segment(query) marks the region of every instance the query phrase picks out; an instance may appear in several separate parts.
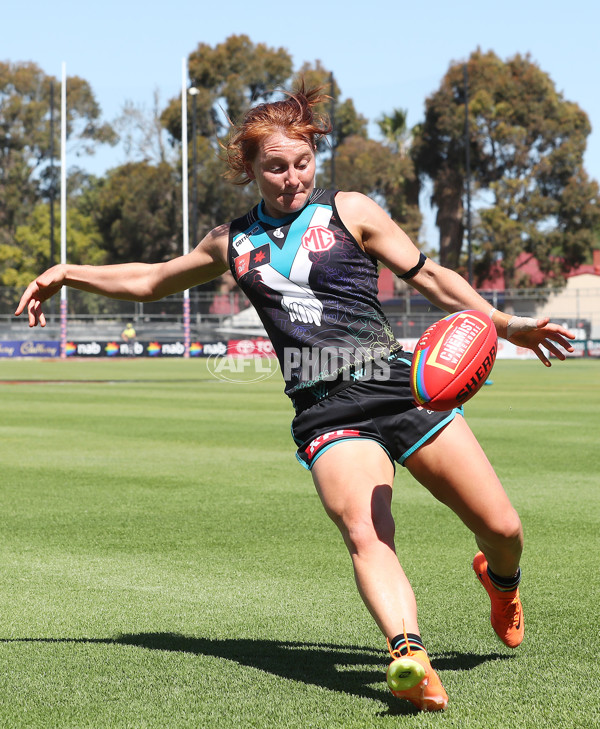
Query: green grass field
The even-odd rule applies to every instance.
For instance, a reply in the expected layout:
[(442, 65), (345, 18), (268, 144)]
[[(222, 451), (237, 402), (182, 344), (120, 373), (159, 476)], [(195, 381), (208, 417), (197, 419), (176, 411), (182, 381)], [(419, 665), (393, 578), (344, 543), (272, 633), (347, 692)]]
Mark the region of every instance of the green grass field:
[(469, 567), (475, 549), (471, 534), (399, 467), (394, 498), (399, 554), (417, 594), (422, 632), (451, 700), (445, 714), (416, 714), (408, 703), (394, 699), (385, 685), (386, 646), (355, 591), (350, 562), (337, 531), (324, 514), (307, 473), (296, 463), (289, 425), (292, 413), (278, 377), (256, 384), (227, 384), (212, 378), (201, 360), (125, 361), (0, 361), (2, 526), (0, 612), (0, 727), (308, 728), (453, 727), (464, 729), (589, 729), (600, 725), (598, 548), (600, 528), (600, 362), (570, 360), (547, 370), (536, 362), (498, 362), (488, 386), (467, 406), (467, 417), (492, 460), (525, 524), (523, 600), (527, 627), (524, 645), (512, 652), (496, 640), (488, 621), (489, 602)]

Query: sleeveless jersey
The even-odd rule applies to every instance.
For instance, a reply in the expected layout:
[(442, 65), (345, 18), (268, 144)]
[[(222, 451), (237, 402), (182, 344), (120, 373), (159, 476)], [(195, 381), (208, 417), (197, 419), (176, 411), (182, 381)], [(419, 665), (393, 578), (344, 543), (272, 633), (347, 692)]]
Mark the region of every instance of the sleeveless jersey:
[(284, 218), (270, 218), (265, 212), (262, 201), (244, 216), (233, 221), (230, 225), (228, 259), (234, 278), (256, 309), (275, 350), (286, 383), (285, 392), (291, 397), (299, 391), (333, 379), (345, 370), (361, 371), (364, 364), (379, 358), (385, 358), (401, 349), (378, 301), (378, 262), (363, 251), (341, 220), (335, 205), (336, 190), (315, 189), (303, 209)]

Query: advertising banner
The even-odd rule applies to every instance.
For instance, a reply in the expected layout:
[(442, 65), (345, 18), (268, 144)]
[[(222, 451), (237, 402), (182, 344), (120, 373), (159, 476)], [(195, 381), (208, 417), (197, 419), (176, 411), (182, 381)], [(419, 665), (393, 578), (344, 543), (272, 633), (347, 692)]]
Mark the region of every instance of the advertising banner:
[(0, 341), (0, 358), (27, 357), (32, 357), (55, 358), (60, 356), (60, 342), (56, 341)]
[[(110, 358), (133, 357), (149, 357), (153, 358), (168, 357), (183, 357), (185, 350), (183, 341), (167, 342), (155, 341), (137, 341), (129, 343), (115, 341), (105, 342), (92, 341), (80, 342), (67, 342), (66, 353), (68, 357), (106, 357)], [(205, 357), (217, 354), (225, 354), (227, 350), (227, 341), (200, 342), (196, 341), (190, 343), (190, 357)]]
[[(157, 340), (132, 342), (87, 340), (78, 342), (66, 341), (66, 356), (87, 358), (98, 357), (114, 358), (131, 357), (148, 357), (152, 358), (173, 357), (183, 357), (186, 349), (182, 340), (163, 342)], [(189, 351), (190, 357), (200, 358), (217, 356), (275, 358), (275, 353), (271, 341), (265, 338), (251, 339), (212, 340), (207, 342), (191, 341)], [(25, 341), (0, 341), (0, 358), (60, 358), (60, 342), (31, 340)], [(499, 338), (497, 359), (535, 359), (536, 355), (530, 350), (519, 347)], [(600, 359), (600, 339), (595, 339), (573, 341), (574, 352), (566, 356), (574, 358), (592, 357)], [(405, 350), (412, 352), (418, 340), (414, 337), (399, 340)]]
[(600, 357), (600, 339), (588, 339), (587, 342), (587, 356), (594, 357)]
[(270, 339), (260, 338), (258, 339), (237, 339), (228, 341), (227, 346), (227, 354), (231, 356), (252, 357), (275, 357), (275, 352)]

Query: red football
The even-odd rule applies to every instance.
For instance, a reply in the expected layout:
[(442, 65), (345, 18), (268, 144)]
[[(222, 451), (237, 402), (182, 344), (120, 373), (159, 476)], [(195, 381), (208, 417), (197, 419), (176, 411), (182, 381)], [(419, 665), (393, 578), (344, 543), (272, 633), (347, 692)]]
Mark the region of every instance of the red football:
[(491, 372), (497, 353), (497, 332), (489, 316), (473, 309), (451, 314), (429, 327), (420, 338), (415, 348), (411, 370), (411, 389), (416, 404), (437, 411), (445, 411), (462, 405), (477, 393)]

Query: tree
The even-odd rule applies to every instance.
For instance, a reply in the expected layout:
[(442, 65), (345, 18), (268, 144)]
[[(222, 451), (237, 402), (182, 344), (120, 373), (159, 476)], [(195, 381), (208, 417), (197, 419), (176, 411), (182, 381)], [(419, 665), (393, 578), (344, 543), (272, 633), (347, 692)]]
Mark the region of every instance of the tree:
[[(292, 72), (292, 59), (284, 48), (272, 49), (261, 43), (255, 45), (246, 35), (233, 35), (213, 48), (207, 44), (201, 43), (188, 57), (188, 68), (190, 85), (199, 91), (196, 97), (197, 115), (197, 134), (209, 139), (216, 145), (218, 139), (229, 131), (229, 120), (236, 123), (251, 104), (271, 99), (276, 90), (288, 80)], [(181, 108), (179, 98), (171, 100), (162, 115), (162, 120), (175, 142), (181, 141)]]
[[(258, 200), (254, 188), (241, 188), (225, 182), (222, 176), (225, 170), (225, 164), (221, 157), (220, 145), (226, 138), (230, 128), (230, 121), (235, 123), (252, 104), (272, 99), (277, 93), (277, 88), (285, 85), (292, 73), (292, 60), (285, 48), (273, 49), (261, 43), (254, 45), (246, 35), (233, 35), (214, 47), (201, 43), (188, 58), (190, 85), (198, 91), (195, 97), (196, 139), (192, 136), (193, 114), (188, 112), (188, 138), (190, 142), (189, 167), (190, 183), (193, 183), (194, 173), (191, 163), (195, 144), (197, 161), (196, 175), (198, 190), (199, 233), (205, 232), (223, 221), (239, 215), (241, 210)], [(162, 123), (169, 133), (172, 145), (177, 147), (182, 139), (181, 117), (181, 99), (173, 98), (161, 114)]]
[(260, 198), (257, 188), (253, 185), (239, 186), (233, 185), (225, 178), (226, 164), (221, 155), (215, 152), (214, 148), (206, 137), (197, 137), (197, 149), (198, 182), (197, 193), (198, 229), (199, 236), (224, 221), (231, 220), (237, 217), (244, 211), (249, 209), (258, 202)]
[[(25, 224), (29, 215), (39, 200), (44, 198), (53, 182), (49, 172), (50, 150), (50, 105), (51, 85), (55, 88), (56, 117), (54, 148), (59, 149), (59, 113), (58, 93), (60, 85), (55, 78), (48, 76), (34, 63), (5, 63), (0, 63), (0, 239), (10, 244), (18, 225)], [(68, 77), (67, 82), (67, 137), (72, 143), (71, 150), (77, 154), (92, 153), (97, 143), (115, 143), (116, 135), (110, 126), (100, 121), (100, 110), (88, 83), (77, 77)]]
[(328, 139), (318, 141), (318, 151), (323, 152), (330, 148), (333, 153), (348, 137), (359, 136), (366, 139), (368, 120), (356, 111), (353, 100), (349, 99), (341, 100), (341, 90), (332, 72), (323, 67), (319, 59), (313, 64), (305, 62), (294, 76), (294, 84), (298, 84), (302, 78), (307, 87), (322, 87), (323, 91), (330, 99), (316, 108), (317, 113), (330, 117), (333, 126), (333, 130)]
[[(226, 140), (230, 120), (235, 123), (252, 104), (276, 99), (280, 88), (295, 87), (302, 78), (308, 87), (322, 87), (323, 93), (331, 97), (316, 112), (334, 116), (334, 133), (327, 139), (319, 140), (319, 151), (326, 154), (329, 149), (336, 154), (336, 187), (356, 189), (381, 199), (392, 215), (416, 237), (420, 223), (420, 215), (413, 199), (418, 196), (418, 180), (414, 173), (414, 166), (404, 146), (400, 150), (397, 138), (379, 143), (368, 139), (367, 119), (357, 112), (352, 99), (341, 99), (341, 91), (332, 74), (320, 61), (305, 63), (292, 76), (292, 61), (287, 51), (252, 43), (246, 35), (228, 37), (225, 42), (214, 47), (202, 44), (190, 55), (188, 63), (191, 86), (195, 87), (196, 139), (192, 134), (192, 115), (188, 114), (188, 138), (192, 145), (191, 159), (195, 148), (197, 165), (199, 231), (205, 231), (221, 222), (235, 217), (258, 201), (255, 186), (235, 187), (224, 181), (225, 165), (218, 145)], [(161, 116), (175, 146), (181, 141), (181, 101), (177, 98), (171, 101)], [(332, 165), (322, 164), (317, 183), (327, 187), (332, 184)], [(190, 184), (195, 180), (190, 164)]]
[[(391, 115), (382, 117), (378, 124), (384, 135), (384, 141), (376, 141), (367, 137), (366, 129), (360, 123), (356, 128), (358, 133), (343, 136), (341, 142), (336, 149), (336, 186), (344, 190), (354, 190), (373, 197), (385, 207), (395, 221), (399, 223), (412, 239), (417, 243), (422, 220), (418, 207), (419, 181), (415, 173), (414, 164), (408, 153), (410, 144), (406, 126), (406, 113), (396, 109)], [(319, 179), (319, 184), (330, 185), (330, 173), (325, 168)]]
[(97, 187), (88, 192), (86, 202), (102, 239), (102, 245), (112, 263), (118, 263), (136, 260), (144, 262), (154, 262), (166, 260), (180, 253), (181, 207), (180, 185), (178, 177), (171, 166), (164, 162), (156, 166), (144, 162), (126, 164), (109, 171), (105, 179), (99, 181)]
[[(333, 116), (334, 129), (329, 139), (320, 143), (319, 150), (323, 152), (329, 147), (335, 156), (335, 186), (341, 189), (358, 191), (377, 199), (386, 207), (391, 216), (417, 241), (421, 218), (418, 208), (418, 180), (414, 172), (414, 165), (407, 153), (409, 143), (406, 125), (406, 112), (395, 110), (390, 118), (385, 117), (379, 122), (385, 137), (383, 143), (368, 138), (368, 120), (357, 112), (352, 99), (341, 100), (341, 90), (331, 73), (318, 61), (314, 64), (304, 63), (296, 75), (296, 81), (303, 78), (308, 86), (322, 86), (324, 93), (330, 94), (331, 100), (316, 111)], [(330, 165), (323, 165), (318, 177), (318, 185), (325, 187), (332, 186), (332, 170)]]
[[(13, 239), (9, 242), (0, 243), (0, 287), (6, 287), (22, 289), (43, 270), (50, 266), (50, 254), (48, 242), (50, 233), (50, 214), (48, 205), (39, 202), (28, 218), (27, 224), (17, 226)], [(70, 207), (67, 212), (66, 242), (69, 262), (79, 264), (100, 264), (106, 262), (106, 254), (102, 249), (100, 236), (94, 222), (89, 215), (76, 207)], [(5, 302), (14, 306), (17, 302), (12, 300), (12, 292), (6, 290), (2, 295)], [(60, 226), (60, 216), (58, 212), (56, 224)]]
[(412, 160), (408, 156), (395, 153), (384, 143), (358, 136), (352, 136), (345, 139), (336, 152), (336, 179), (340, 189), (358, 191), (370, 196), (377, 200), (387, 209), (393, 219), (398, 222), (412, 239), (417, 243), (421, 222), (421, 217), (417, 206), (412, 199), (413, 188), (417, 181)]
[(395, 109), (389, 114), (384, 114), (377, 122), (381, 132), (388, 145), (397, 153), (403, 154), (407, 154), (410, 147), (411, 136), (407, 126), (407, 117), (408, 111), (401, 109)]
[(413, 241), (418, 242), (422, 221), (422, 216), (419, 207), (419, 199), (421, 188), (420, 181), (411, 158), (412, 135), (407, 125), (408, 110), (395, 109), (389, 114), (384, 114), (377, 122), (386, 144), (391, 150), (396, 159), (397, 173), (391, 178), (386, 198), (391, 214), (403, 227)]
[[(484, 54), (478, 49), (468, 60), (469, 140), (474, 193), (477, 199), (478, 220), (474, 228), (474, 248), (477, 258), (475, 270), (479, 281), (487, 277), (493, 259), (501, 259), (507, 286), (529, 285), (514, 266), (522, 251), (537, 258), (545, 273), (570, 270), (584, 261), (592, 241), (591, 231), (597, 224), (599, 212), (598, 184), (589, 180), (583, 168), (583, 156), (590, 127), (587, 115), (574, 103), (564, 99), (548, 76), (527, 56), (517, 55), (503, 63), (492, 51)], [(419, 173), (433, 179), (432, 202), (438, 207), (437, 222), (440, 232), (440, 260), (445, 265), (459, 269), (464, 231), (463, 195), (465, 186), (465, 109), (464, 64), (451, 65), (438, 90), (427, 99), (425, 121), (414, 130), (413, 156)], [(551, 281), (560, 286), (563, 278), (556, 276)]]
[(150, 110), (143, 105), (127, 101), (123, 106), (121, 113), (114, 123), (115, 127), (119, 133), (125, 152), (128, 161), (143, 161), (155, 164), (166, 162), (175, 163), (176, 159), (171, 150), (171, 155), (167, 149), (166, 132), (161, 119), (160, 96), (157, 88), (153, 95), (153, 104)]

